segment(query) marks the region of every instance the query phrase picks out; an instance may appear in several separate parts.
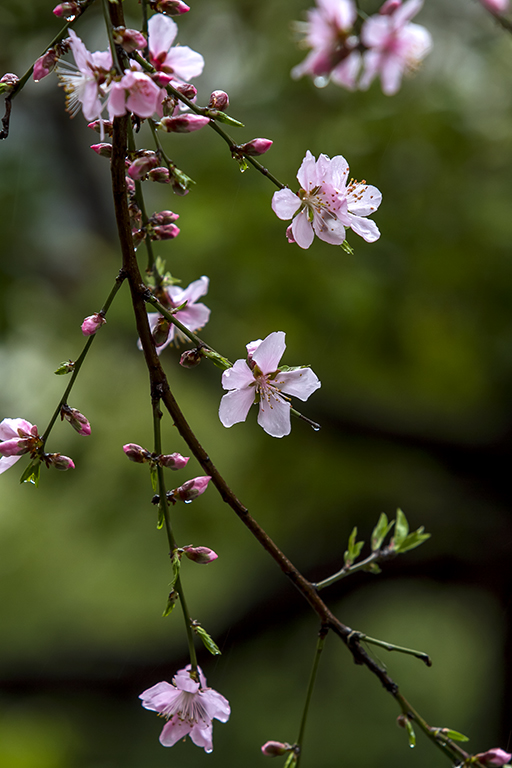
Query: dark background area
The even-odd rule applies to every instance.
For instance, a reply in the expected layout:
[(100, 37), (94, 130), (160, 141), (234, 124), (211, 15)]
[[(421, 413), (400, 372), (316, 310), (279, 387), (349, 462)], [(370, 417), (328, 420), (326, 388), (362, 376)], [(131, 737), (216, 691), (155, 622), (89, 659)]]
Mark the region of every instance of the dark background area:
[[(376, 655), (430, 724), (466, 732), (472, 752), (511, 746), (510, 515), (512, 340), (511, 178), (512, 148), (511, 40), (475, 0), (429, 1), (417, 19), (431, 31), (435, 46), (417, 74), (391, 99), (375, 83), (366, 94), (292, 81), (288, 72), (305, 55), (294, 42), (290, 21), (303, 18), (307, 2), (196, 1), (179, 23), (179, 41), (203, 53), (207, 68), (197, 83), (201, 105), (217, 87), (230, 93), (230, 113), (247, 126), (231, 133), (242, 141), (263, 135), (275, 141), (264, 162), (291, 189), (305, 151), (346, 156), (353, 176), (379, 187), (384, 201), (375, 217), (383, 237), (371, 246), (349, 233), (354, 256), (317, 240), (307, 252), (285, 242), (285, 228), (269, 208), (274, 187), (253, 169), (242, 174), (213, 130), (166, 138), (168, 154), (198, 183), (187, 197), (176, 197), (163, 185), (144, 185), (150, 211), (170, 208), (180, 214), (180, 237), (157, 250), (185, 286), (205, 273), (212, 281), (205, 302), (213, 311), (202, 337), (232, 360), (244, 356), (246, 343), (279, 329), (287, 332), (286, 364), (310, 364), (323, 385), (300, 410), (323, 425), (319, 433), (296, 421), (289, 437), (276, 441), (257, 427), (255, 409), (244, 423), (225, 431), (217, 418), (221, 372), (205, 363), (190, 371), (177, 366), (179, 351), (167, 349), (162, 356), (174, 392), (203, 445), (242, 501), (307, 577), (321, 580), (339, 568), (353, 526), (367, 543), (379, 515), (403, 508), (413, 529), (423, 524), (433, 536), (425, 545), (386, 565), (380, 577), (360, 573), (324, 592), (341, 621), (372, 636), (425, 651), (434, 659), (431, 670), (415, 659), (379, 651)], [(177, 541), (211, 546), (220, 556), (208, 569), (185, 561), (182, 573), (191, 610), (223, 648), (222, 657), (200, 656), (209, 683), (232, 702), (230, 723), (214, 725), (214, 752), (209, 757), (188, 742), (166, 751), (157, 741), (162, 722), (139, 706), (138, 693), (171, 675), (188, 661), (180, 613), (162, 620), (171, 575), (164, 534), (158, 530), (147, 468), (126, 461), (120, 447), (128, 441), (151, 446), (152, 426), (148, 387), (125, 286), (117, 297), (69, 402), (89, 417), (93, 433), (87, 439), (58, 423), (48, 448), (74, 457), (75, 472), (44, 472), (39, 489), (18, 483), (26, 459), (0, 478), (0, 768), (131, 768), (136, 766), (265, 765), (258, 748), (268, 739), (295, 741), (316, 640), (317, 620), (212, 489), (191, 505), (174, 508)], [(24, 417), (44, 429), (66, 383), (52, 371), (82, 349), (81, 321), (103, 304), (121, 263), (110, 201), (108, 162), (88, 148), (98, 140), (80, 115), (70, 121), (54, 74), (38, 84), (30, 83), (14, 101), (10, 137), (0, 145), (0, 417)], [(385, 765), (421, 768), (447, 762), (420, 734), (414, 751), (395, 724), (398, 707), (366, 670), (355, 666), (342, 644), (329, 637), (312, 705), (302, 766)], [(22, 75), (60, 27), (46, 0), (27, 4), (0, 0), (0, 69)], [(100, 4), (90, 9), (75, 28), (90, 50), (106, 48)], [(165, 421), (165, 450), (187, 452), (170, 423)], [(169, 482), (201, 474), (194, 460)], [(125, 0), (127, 20), (137, 27), (138, 3)], [(143, 129), (139, 146), (152, 146)], [(371, 13), (380, 3), (360, 4)]]

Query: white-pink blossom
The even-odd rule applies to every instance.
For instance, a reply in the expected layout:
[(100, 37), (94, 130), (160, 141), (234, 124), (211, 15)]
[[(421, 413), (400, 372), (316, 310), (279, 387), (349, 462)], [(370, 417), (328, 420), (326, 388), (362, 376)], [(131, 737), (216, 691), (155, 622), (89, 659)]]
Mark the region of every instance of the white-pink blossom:
[(393, 95), (399, 90), (404, 72), (414, 70), (431, 49), (432, 43), (431, 35), (425, 27), (409, 22), (422, 8), (423, 0), (408, 0), (404, 3), (389, 5), (389, 11), (372, 16), (364, 22), (361, 32), (361, 40), (368, 50), (363, 55), (364, 70), (358, 86), (363, 89), (368, 88), (375, 77), (380, 75), (383, 92), (387, 95)]
[(76, 66), (70, 64), (61, 60), (56, 70), (66, 93), (67, 109), (73, 117), (82, 109), (85, 119), (90, 120), (100, 118), (103, 107), (102, 101), (106, 94), (107, 77), (112, 67), (112, 58), (109, 50), (91, 53), (72, 29), (69, 30), (70, 46), (75, 60)]
[(108, 110), (110, 119), (124, 115), (128, 111), (142, 118), (151, 117), (158, 109), (162, 99), (161, 90), (146, 73), (134, 70), (125, 70), (123, 77), (118, 81), (114, 81), (110, 88), (108, 99)]
[(187, 46), (173, 46), (178, 30), (176, 23), (169, 17), (161, 13), (157, 13), (150, 18), (148, 24), (148, 37), (149, 59), (156, 70), (172, 75), (174, 80), (188, 82), (202, 73), (204, 66), (204, 60), (201, 54), (194, 51)]
[(333, 81), (350, 89), (354, 89), (361, 62), (361, 56), (357, 48), (359, 40), (353, 33), (353, 27), (357, 17), (357, 9), (353, 0), (317, 0), (317, 7), (307, 11), (308, 21), (299, 27), (304, 29), (305, 44), (312, 49), (304, 61), (292, 69), (291, 76), (296, 79), (308, 74), (318, 83), (325, 84), (325, 78), (331, 77)]
[[(160, 302), (167, 308), (171, 309), (181, 306), (186, 302), (186, 306), (175, 313), (175, 317), (191, 331), (198, 331), (208, 322), (211, 310), (202, 303), (197, 303), (197, 299), (207, 294), (209, 283), (209, 277), (203, 276), (184, 289), (175, 285), (169, 286), (164, 289), (165, 294), (164, 299), (160, 298)], [(187, 338), (171, 323), (169, 334), (164, 342), (158, 346), (157, 351), (159, 353), (173, 342), (182, 342)], [(158, 312), (149, 312), (148, 316), (151, 332), (162, 317)], [(140, 339), (137, 346), (142, 349)]]
[(350, 228), (368, 242), (375, 242), (380, 236), (379, 230), (374, 222), (366, 218), (379, 208), (382, 197), (380, 191), (375, 187), (349, 179), (349, 166), (344, 157), (339, 155), (331, 159), (322, 153), (317, 161), (308, 149), (297, 174), (301, 188), (297, 195), (287, 187), (274, 193), (271, 207), (280, 219), (293, 219), (286, 233), (290, 242), (295, 242), (303, 249), (309, 248), (313, 241), (315, 234), (327, 243), (339, 245), (345, 240), (346, 228)]
[(258, 340), (247, 345), (248, 360), (240, 359), (222, 375), (222, 387), (230, 391), (222, 397), (219, 410), (220, 421), (226, 428), (245, 420), (252, 405), (255, 401), (259, 404), (258, 423), (269, 435), (279, 438), (289, 434), (291, 430), (291, 420), (290, 416), (291, 404), (288, 395), (292, 395), (304, 401), (321, 386), (319, 379), (309, 367), (302, 367), (285, 370), (279, 369), (279, 364), (286, 348), (284, 331), (270, 333), (264, 340)]
[(40, 443), (37, 426), (33, 425), (24, 419), (18, 418), (5, 418), (0, 424), (0, 475), (12, 466), (20, 459), (23, 454), (31, 452), (37, 448)]
[(142, 701), (142, 707), (156, 712), (167, 720), (159, 738), (161, 745), (169, 747), (189, 735), (194, 744), (203, 748), (208, 753), (213, 751), (212, 734), (212, 720), (216, 719), (226, 723), (230, 715), (230, 704), (219, 692), (207, 687), (206, 680), (200, 668), (197, 668), (198, 682), (191, 671), (191, 665), (187, 667), (177, 672), (171, 684), (165, 681), (160, 682), (142, 693), (139, 697)]

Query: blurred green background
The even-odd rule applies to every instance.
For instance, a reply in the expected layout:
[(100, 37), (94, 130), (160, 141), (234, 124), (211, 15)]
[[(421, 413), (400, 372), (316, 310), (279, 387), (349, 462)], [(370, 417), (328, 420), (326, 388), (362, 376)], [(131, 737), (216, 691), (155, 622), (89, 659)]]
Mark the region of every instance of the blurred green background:
[[(221, 372), (205, 363), (193, 370), (180, 369), (176, 349), (162, 355), (175, 395), (214, 462), (261, 524), (308, 577), (317, 581), (338, 569), (353, 525), (367, 542), (380, 513), (404, 509), (413, 528), (423, 524), (433, 537), (425, 545), (386, 566), (381, 576), (356, 575), (324, 593), (342, 621), (373, 636), (429, 652), (435, 665), (380, 652), (377, 656), (430, 723), (468, 733), (470, 751), (510, 746), (512, 664), (510, 621), (512, 362), (512, 176), (512, 42), (475, 0), (431, 0), (418, 18), (432, 33), (435, 46), (419, 72), (392, 98), (383, 96), (377, 83), (365, 94), (290, 80), (289, 71), (305, 54), (295, 45), (290, 22), (304, 17), (307, 0), (256, 3), (245, 0), (196, 0), (190, 13), (179, 20), (179, 41), (203, 53), (207, 68), (197, 83), (201, 105), (217, 87), (230, 93), (230, 113), (245, 123), (236, 138), (270, 137), (275, 142), (264, 163), (291, 188), (305, 151), (346, 156), (353, 176), (378, 186), (384, 197), (375, 218), (383, 237), (371, 246), (351, 234), (354, 256), (317, 240), (307, 252), (285, 242), (285, 228), (270, 209), (273, 185), (251, 169), (242, 175), (213, 131), (166, 137), (169, 156), (198, 183), (188, 197), (176, 197), (163, 185), (145, 186), (149, 211), (170, 208), (180, 214), (180, 238), (157, 249), (184, 286), (206, 273), (212, 282), (205, 302), (213, 311), (202, 337), (233, 360), (244, 356), (246, 343), (276, 330), (287, 331), (286, 364), (310, 363), (323, 385), (301, 410), (323, 425), (318, 434), (299, 421), (285, 440), (272, 439), (256, 426), (256, 412), (227, 432), (218, 421)], [(265, 766), (259, 747), (268, 739), (295, 741), (316, 640), (317, 620), (212, 489), (191, 505), (174, 508), (177, 541), (211, 546), (220, 558), (206, 569), (185, 561), (183, 570), (190, 609), (222, 646), (222, 657), (200, 656), (209, 683), (232, 701), (232, 720), (214, 726), (214, 754), (207, 756), (189, 742), (167, 750), (157, 743), (162, 722), (139, 706), (138, 694), (187, 663), (181, 615), (161, 619), (171, 577), (166, 542), (156, 523), (147, 471), (125, 460), (120, 447), (128, 441), (151, 446), (152, 425), (148, 386), (125, 287), (119, 294), (69, 401), (91, 419), (92, 436), (84, 439), (59, 422), (48, 446), (74, 458), (76, 472), (44, 472), (39, 489), (18, 483), (25, 459), (0, 479), (0, 768), (131, 768), (168, 766)], [(14, 101), (10, 137), (0, 144), (1, 271), (0, 276), (0, 417), (26, 417), (43, 430), (66, 384), (52, 372), (82, 349), (81, 321), (102, 306), (120, 266), (106, 162), (88, 148), (96, 139), (81, 116), (70, 122), (55, 75), (27, 87)], [(312, 706), (302, 765), (329, 768), (344, 765), (430, 768), (447, 760), (420, 736), (414, 751), (394, 722), (399, 708), (365, 669), (357, 668), (337, 638), (329, 637)], [(22, 74), (60, 28), (47, 0), (0, 0), (0, 69)], [(100, 4), (80, 19), (75, 29), (91, 50), (106, 48)], [(187, 452), (168, 419), (165, 424), (165, 450)], [(193, 459), (187, 470), (171, 477), (177, 484), (201, 472)], [(135, 0), (125, 0), (128, 23), (139, 25)], [(143, 130), (139, 145), (152, 146)], [(361, 3), (371, 13), (379, 2)]]

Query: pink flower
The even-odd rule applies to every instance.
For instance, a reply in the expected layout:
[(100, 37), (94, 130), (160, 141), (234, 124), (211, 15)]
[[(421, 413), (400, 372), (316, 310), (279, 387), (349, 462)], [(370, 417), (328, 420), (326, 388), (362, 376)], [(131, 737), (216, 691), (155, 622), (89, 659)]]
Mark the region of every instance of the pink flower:
[(219, 410), (220, 421), (226, 428), (245, 420), (253, 402), (259, 402), (258, 424), (271, 436), (282, 437), (291, 432), (290, 410), (291, 406), (287, 395), (293, 395), (304, 401), (322, 385), (312, 370), (308, 367), (291, 369), (282, 371), (277, 367), (286, 348), (284, 331), (270, 333), (263, 341), (259, 340), (247, 345), (248, 361), (240, 359), (222, 375), (222, 387), (230, 391), (222, 397)]
[(160, 122), (163, 129), (168, 132), (187, 133), (194, 132), (204, 127), (210, 123), (210, 118), (206, 116), (194, 114), (182, 114), (184, 115), (170, 116), (163, 117)]
[(280, 219), (294, 219), (287, 231), (289, 242), (296, 242), (301, 248), (308, 249), (312, 243), (315, 234), (321, 239), (329, 243), (339, 245), (345, 240), (345, 228), (350, 228), (368, 242), (375, 242), (381, 235), (374, 222), (366, 219), (379, 207), (382, 198), (381, 194), (376, 187), (348, 179), (349, 167), (346, 160), (340, 155), (331, 159), (323, 153), (317, 161), (308, 149), (297, 175), (302, 188), (297, 195), (287, 187), (274, 193), (271, 207)]
[(492, 13), (499, 14), (503, 14), (508, 12), (509, 8), (509, 0), (480, 0), (481, 4), (488, 10)]
[(185, 457), (179, 453), (175, 452), (176, 453), (160, 455), (159, 460), (159, 464), (164, 467), (169, 468), (173, 470), (178, 470), (184, 468), (187, 464), (190, 457)]
[[(171, 309), (180, 306), (186, 302), (186, 306), (174, 314), (176, 318), (191, 331), (198, 331), (209, 321), (210, 311), (203, 303), (196, 303), (197, 299), (207, 293), (209, 284), (209, 278), (204, 276), (191, 283), (187, 288), (183, 289), (177, 286), (170, 286), (164, 289), (164, 297), (159, 297), (162, 304)], [(178, 343), (186, 338), (172, 323), (167, 338), (157, 349), (159, 353), (166, 347), (174, 342)], [(151, 312), (147, 315), (152, 332), (161, 317), (160, 313)], [(139, 339), (138, 345), (141, 350), (142, 346)]]
[(107, 322), (105, 318), (99, 313), (94, 313), (94, 314), (85, 318), (82, 324), (81, 329), (84, 336), (89, 336), (94, 335), (101, 326)]
[(108, 99), (108, 110), (110, 119), (124, 115), (127, 111), (132, 112), (142, 118), (151, 117), (157, 110), (160, 104), (161, 96), (161, 90), (146, 73), (132, 70), (126, 70), (120, 81), (114, 81), (111, 86)]
[(25, 420), (20, 418), (5, 418), (0, 424), (0, 474), (4, 472), (12, 466), (20, 459), (23, 454), (35, 452), (41, 443), (36, 426)]
[(106, 85), (107, 76), (113, 66), (110, 50), (90, 53), (75, 32), (69, 29), (70, 45), (77, 67), (61, 61), (56, 71), (66, 92), (67, 109), (73, 118), (81, 108), (86, 120), (93, 120), (99, 118), (103, 109), (102, 99), (106, 94)]
[(176, 499), (176, 498), (187, 503), (191, 502), (200, 495), (202, 495), (206, 490), (211, 479), (211, 476), (199, 476), (186, 482), (172, 492), (172, 498)]
[(38, 82), (52, 72), (59, 58), (55, 48), (50, 48), (47, 52), (37, 59), (33, 68), (33, 78), (35, 82)]
[(206, 680), (200, 668), (198, 668), (199, 683), (194, 679), (190, 664), (184, 669), (180, 670), (173, 679), (172, 684), (162, 681), (142, 693), (139, 697), (144, 708), (154, 711), (168, 720), (162, 731), (159, 739), (161, 744), (169, 747), (189, 735), (194, 744), (203, 748), (208, 753), (213, 751), (212, 736), (212, 724), (213, 718), (225, 723), (230, 718), (230, 703), (218, 692), (206, 686)]
[(305, 36), (305, 44), (312, 49), (304, 61), (293, 69), (291, 73), (294, 80), (306, 75), (321, 79), (318, 84), (325, 84), (323, 78), (330, 77), (337, 83), (353, 90), (361, 62), (361, 56), (357, 50), (358, 40), (351, 32), (357, 17), (357, 9), (353, 0), (317, 0), (317, 8), (308, 10), (308, 21), (304, 24)]
[(399, 90), (404, 72), (408, 70), (414, 70), (429, 51), (432, 45), (431, 35), (424, 27), (410, 22), (411, 18), (417, 14), (423, 5), (423, 0), (408, 0), (403, 4), (389, 6), (389, 13), (375, 15), (366, 20), (361, 30), (361, 40), (368, 49), (363, 55), (364, 71), (359, 84), (359, 88), (366, 89), (377, 75), (380, 75), (383, 92), (387, 95), (393, 95)]
[(151, 457), (150, 452), (145, 449), (141, 446), (137, 444), (126, 444), (123, 446), (123, 450), (128, 459), (134, 462), (139, 463), (144, 463), (148, 461)]
[(509, 763), (512, 758), (512, 754), (507, 752), (500, 748), (493, 748), (485, 752), (477, 754), (474, 756), (477, 760), (490, 768), (499, 768)]
[(252, 156), (258, 156), (263, 154), (267, 152), (273, 144), (272, 140), (264, 138), (256, 138), (242, 145), (241, 145), (240, 149), (247, 155)]
[(201, 74), (204, 66), (204, 60), (201, 54), (194, 51), (187, 46), (178, 46), (172, 47), (178, 31), (176, 23), (170, 18), (161, 13), (157, 13), (150, 18), (148, 24), (148, 34), (149, 60), (156, 70), (173, 75), (174, 79), (187, 82)]
[(214, 551), (207, 547), (201, 546), (196, 547), (190, 546), (186, 546), (182, 548), (185, 555), (191, 560), (200, 564), (207, 564), (217, 559), (218, 555)]
[(261, 748), (263, 755), (271, 757), (281, 756), (289, 752), (293, 749), (293, 746), (287, 743), (283, 743), (275, 741), (267, 741)]

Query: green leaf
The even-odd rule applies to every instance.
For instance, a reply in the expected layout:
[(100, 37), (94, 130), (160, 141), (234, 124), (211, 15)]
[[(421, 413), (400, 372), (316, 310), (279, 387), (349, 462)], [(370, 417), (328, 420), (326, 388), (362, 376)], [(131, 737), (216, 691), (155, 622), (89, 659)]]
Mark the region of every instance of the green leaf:
[(405, 718), (405, 727), (407, 731), (409, 740), (409, 747), (414, 748), (416, 744), (416, 739), (414, 730), (409, 718)]
[(20, 483), (33, 483), (37, 488), (39, 484), (40, 470), (41, 464), (40, 460), (35, 460), (25, 469), (20, 478)]
[(203, 643), (209, 652), (213, 655), (221, 655), (221, 651), (211, 637), (206, 631), (203, 627), (196, 625), (193, 628), (194, 632), (199, 635)]
[(387, 514), (381, 513), (377, 524), (373, 530), (371, 540), (371, 545), (372, 553), (380, 549), (384, 540), (395, 523), (395, 521), (388, 522)]
[(361, 550), (364, 545), (363, 541), (356, 542), (357, 532), (357, 527), (354, 528), (348, 540), (348, 548), (344, 554), (344, 563), (346, 567), (350, 567), (360, 554)]
[(364, 569), (362, 570), (375, 574), (379, 574), (383, 571), (382, 570), (378, 565), (377, 563), (373, 562), (362, 568)]
[(153, 491), (156, 492), (158, 487), (158, 475), (157, 468), (156, 464), (152, 463), (151, 463), (149, 469), (150, 467), (150, 474)]
[(176, 548), (173, 553), (171, 558), (171, 562), (173, 570), (173, 577), (169, 586), (173, 588), (179, 576), (181, 563), (180, 554)]
[(293, 768), (296, 764), (298, 757), (297, 753), (293, 752), (291, 752), (288, 756), (284, 765), (284, 768)]
[(463, 742), (469, 741), (469, 737), (468, 737), (461, 733), (444, 727), (441, 731), (442, 735), (454, 741), (458, 741)]
[(223, 370), (226, 370), (232, 367), (231, 362), (216, 352), (212, 350), (203, 348), (202, 352), (205, 357), (212, 361), (215, 366)]
[[(223, 112), (219, 110), (210, 110), (211, 117), (217, 121), (230, 125), (234, 127), (244, 127), (243, 123), (231, 117)], [(215, 112), (215, 114), (212, 113)]]
[(392, 541), (394, 548), (398, 551), (401, 544), (407, 536), (409, 532), (409, 525), (405, 515), (399, 507), (397, 510), (395, 525), (395, 530), (394, 535)]
[(166, 607), (161, 617), (166, 617), (171, 614), (179, 598), (179, 594), (174, 589), (169, 594)]
[(191, 186), (197, 184), (194, 180), (182, 171), (176, 167), (171, 167), (168, 169), (175, 180), (183, 190), (184, 192), (190, 189)]
[(415, 548), (420, 545), (431, 537), (431, 534), (422, 532), (424, 531), (424, 527), (422, 526), (416, 530), (418, 531), (413, 532), (406, 537), (396, 550), (397, 553), (402, 553), (410, 550)]

